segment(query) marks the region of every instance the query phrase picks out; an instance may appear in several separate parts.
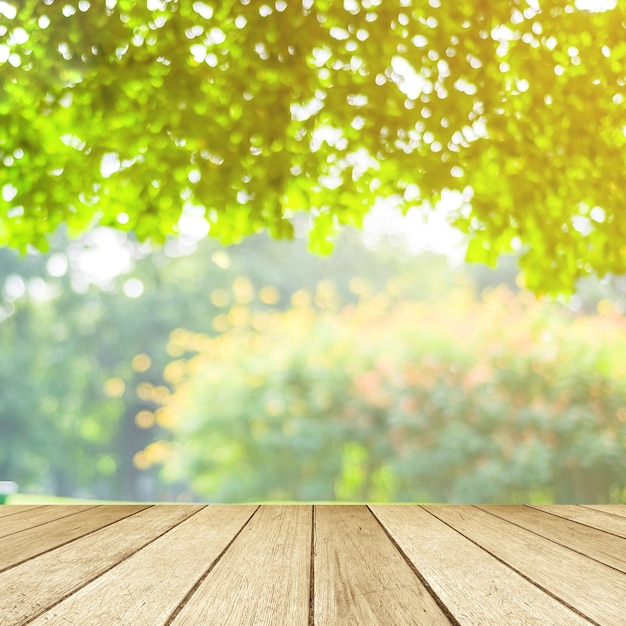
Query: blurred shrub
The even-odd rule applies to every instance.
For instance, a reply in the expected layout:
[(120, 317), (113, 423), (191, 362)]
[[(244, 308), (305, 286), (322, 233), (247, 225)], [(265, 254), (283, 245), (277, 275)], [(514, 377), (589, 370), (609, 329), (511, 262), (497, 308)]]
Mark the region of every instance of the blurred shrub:
[(305, 500), (484, 502), (626, 502), (626, 321), (608, 309), (603, 316), (576, 316), (563, 308), (502, 288), (483, 293), (480, 304), (468, 291), (457, 289), (435, 303), (405, 301), (396, 287), (380, 294), (363, 294), (358, 304), (341, 305), (330, 281), (323, 281), (315, 293), (297, 292), (288, 311), (254, 310), (248, 297), (239, 299), (223, 317), (219, 336), (177, 330), (171, 336), (169, 350), (178, 357), (164, 372), (175, 390), (160, 411), (160, 422), (172, 430), (172, 441), (144, 453), (146, 465), (163, 463), (165, 478), (188, 482), (199, 497), (210, 501)]

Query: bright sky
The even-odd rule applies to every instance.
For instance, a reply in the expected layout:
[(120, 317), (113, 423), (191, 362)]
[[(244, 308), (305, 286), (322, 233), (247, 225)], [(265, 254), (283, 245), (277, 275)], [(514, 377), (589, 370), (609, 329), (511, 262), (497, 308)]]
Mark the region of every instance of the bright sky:
[(401, 211), (390, 202), (379, 202), (364, 219), (363, 236), (365, 244), (374, 248), (383, 236), (390, 236), (415, 254), (426, 251), (444, 255), (454, 264), (459, 264), (464, 260), (467, 244), (464, 235), (450, 225), (448, 216), (459, 207), (461, 201), (459, 192), (444, 191), (440, 202), (434, 210), (429, 207), (415, 207), (409, 210), (406, 215), (402, 215)]
[[(465, 240), (462, 234), (450, 226), (445, 216), (459, 205), (459, 195), (452, 192), (443, 193), (443, 199), (434, 211), (416, 207), (404, 215), (390, 202), (379, 202), (364, 219), (363, 238), (367, 246), (375, 248), (384, 236), (389, 236), (413, 253), (428, 251), (446, 255), (453, 264), (461, 263), (465, 254)], [(91, 282), (106, 290), (112, 288), (116, 277), (132, 270), (134, 257), (137, 252), (124, 233), (108, 228), (97, 228), (83, 238), (69, 244), (67, 254), (59, 253), (52, 256), (48, 264), (48, 272), (54, 276), (62, 276), (72, 267), (74, 287), (78, 292), (86, 290)], [(184, 216), (179, 223), (182, 236), (166, 245), (166, 253), (170, 256), (183, 256), (193, 252), (196, 242), (207, 235), (208, 223), (195, 212), (191, 211)], [(131, 279), (122, 286), (130, 298), (140, 296), (144, 288)], [(149, 251), (145, 245), (139, 252), (141, 257)]]

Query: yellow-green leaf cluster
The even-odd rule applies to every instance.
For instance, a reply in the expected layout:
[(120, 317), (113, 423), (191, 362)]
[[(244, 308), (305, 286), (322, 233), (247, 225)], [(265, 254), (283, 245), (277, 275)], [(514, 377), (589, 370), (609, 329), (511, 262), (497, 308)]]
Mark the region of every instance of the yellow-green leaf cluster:
[(626, 11), (623, 2), (608, 10), (589, 11), (572, 0), (511, 0), (500, 2), (377, 0), (314, 1), (134, 2), (121, 1), (64, 3), (4, 1), (0, 26), (0, 163), (0, 245), (46, 248), (48, 235), (64, 222), (75, 233), (98, 221), (159, 242), (175, 231), (185, 202), (204, 208), (212, 235), (229, 244), (264, 228), (276, 237), (293, 237), (292, 214), (304, 210), (312, 215), (311, 247), (327, 252), (333, 231), (342, 224), (358, 225), (378, 195), (405, 198), (405, 209), (416, 201), (408, 189), (418, 188), (420, 198), (434, 202), (445, 188), (461, 191), (465, 202), (454, 222), (473, 237), (469, 258), (490, 262), (510, 249), (521, 250), (528, 286), (539, 292), (568, 292), (582, 274), (624, 271), (626, 220), (624, 206)]

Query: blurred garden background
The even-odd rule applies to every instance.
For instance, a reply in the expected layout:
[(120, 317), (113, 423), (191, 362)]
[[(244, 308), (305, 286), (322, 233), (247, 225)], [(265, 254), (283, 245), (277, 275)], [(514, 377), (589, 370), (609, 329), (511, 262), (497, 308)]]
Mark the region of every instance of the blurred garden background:
[[(125, 234), (102, 227), (71, 243), (58, 233), (50, 253), (22, 255), (0, 249), (0, 477), (18, 481), (21, 493), (112, 500), (233, 502), (257, 501), (626, 502), (626, 280), (585, 278), (572, 298), (546, 300), (525, 291), (513, 257), (503, 257), (495, 270), (429, 251), (413, 252), (402, 233), (344, 231), (330, 257), (311, 256), (303, 239), (279, 242), (260, 235), (226, 248), (211, 240), (182, 236), (154, 251)], [(32, 502), (17, 495), (8, 502)]]
[(45, 497), (132, 501), (556, 502), (626, 502), (626, 125), (626, 3), (613, 0), (510, 0), (499, 2), (420, 0), (184, 1), (0, 0), (0, 481), (16, 481), (21, 491), (8, 502), (40, 501)]

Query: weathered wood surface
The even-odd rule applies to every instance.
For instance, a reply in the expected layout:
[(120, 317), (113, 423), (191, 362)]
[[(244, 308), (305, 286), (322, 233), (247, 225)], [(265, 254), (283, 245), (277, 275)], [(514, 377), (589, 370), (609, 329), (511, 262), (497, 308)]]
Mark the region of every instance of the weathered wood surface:
[(626, 625), (626, 505), (581, 506), (323, 505), (179, 505), (169, 506), (117, 505), (113, 506), (76, 506), (0, 507), (0, 622), (1, 626), (79, 624), (83, 626), (133, 625), (172, 626), (213, 624), (314, 625), (495, 625), (622, 626)]

